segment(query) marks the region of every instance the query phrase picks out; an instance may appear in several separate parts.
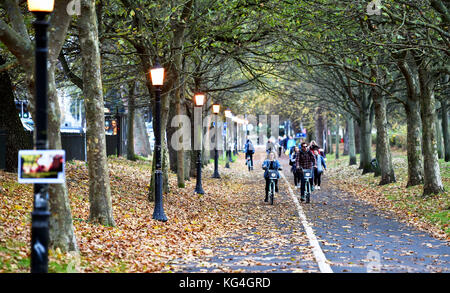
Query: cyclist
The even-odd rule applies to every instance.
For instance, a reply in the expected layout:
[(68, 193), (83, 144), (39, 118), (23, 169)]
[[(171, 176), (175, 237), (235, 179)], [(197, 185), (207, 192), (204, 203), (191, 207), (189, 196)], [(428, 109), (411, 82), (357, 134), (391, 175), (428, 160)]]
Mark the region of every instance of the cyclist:
[[(314, 154), (308, 149), (308, 145), (306, 142), (302, 142), (301, 145), (301, 149), (296, 158), (295, 164), (298, 166), (302, 169), (311, 169), (311, 171), (315, 165), (316, 167), (316, 162)], [(305, 184), (306, 182), (303, 176), (303, 172), (302, 171), (301, 182), (301, 201), (305, 200), (304, 196), (305, 190)], [(310, 185), (313, 186), (313, 180), (309, 178), (310, 182)]]
[(248, 164), (249, 170), (253, 170), (253, 154), (255, 153), (255, 149), (250, 139), (247, 139), (247, 141), (244, 147), (245, 157), (247, 161), (246, 164)]
[(270, 152), (267, 159), (263, 162), (262, 167), (265, 171), (264, 173), (264, 177), (266, 181), (265, 190), (265, 202), (268, 202), (268, 194), (270, 181), (269, 176), (269, 170), (275, 170), (276, 174), (277, 174), (277, 178), (275, 181), (275, 192), (278, 192), (278, 179), (280, 176), (278, 170), (282, 170), (281, 165), (278, 160), (275, 159), (275, 154), (274, 152)]
[(275, 151), (275, 144), (269, 139), (266, 146), (266, 150), (267, 154), (269, 154), (274, 151)]

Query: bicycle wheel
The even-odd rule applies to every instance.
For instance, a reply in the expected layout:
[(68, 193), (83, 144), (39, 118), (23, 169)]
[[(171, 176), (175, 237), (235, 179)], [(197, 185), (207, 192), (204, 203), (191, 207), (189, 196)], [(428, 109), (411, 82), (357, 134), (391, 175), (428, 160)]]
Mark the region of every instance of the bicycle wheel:
[(308, 179), (305, 185), (305, 191), (306, 199), (306, 203), (309, 203), (310, 202), (311, 186), (309, 181)]
[(275, 184), (273, 180), (272, 180), (270, 184), (269, 192), (269, 196), (270, 204), (273, 205), (274, 198), (275, 188)]

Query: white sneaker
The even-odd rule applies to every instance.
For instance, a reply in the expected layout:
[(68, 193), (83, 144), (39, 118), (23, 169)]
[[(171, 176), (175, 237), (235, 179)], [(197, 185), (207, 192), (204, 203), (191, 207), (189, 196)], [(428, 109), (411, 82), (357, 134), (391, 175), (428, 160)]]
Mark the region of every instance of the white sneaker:
[(317, 186), (317, 190), (320, 190), (320, 186)]

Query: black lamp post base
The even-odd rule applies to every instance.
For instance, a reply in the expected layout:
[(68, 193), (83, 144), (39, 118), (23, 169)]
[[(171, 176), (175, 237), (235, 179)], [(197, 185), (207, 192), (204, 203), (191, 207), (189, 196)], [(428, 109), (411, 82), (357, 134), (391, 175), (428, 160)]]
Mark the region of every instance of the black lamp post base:
[(194, 192), (198, 194), (203, 194), (201, 195), (205, 194), (204, 189), (203, 191), (202, 187), (197, 188), (197, 186)]
[(220, 179), (221, 178), (219, 174), (220, 173), (214, 173), (211, 178), (215, 178)]
[(154, 211), (153, 217), (151, 217), (155, 220), (162, 221), (162, 222), (166, 222), (168, 220), (163, 210), (157, 210), (159, 211)]
[(155, 205), (154, 209), (153, 218), (155, 220), (166, 222), (167, 218), (164, 212), (163, 206), (162, 189), (162, 185), (163, 181), (162, 178), (162, 171), (160, 170), (156, 170), (155, 173)]

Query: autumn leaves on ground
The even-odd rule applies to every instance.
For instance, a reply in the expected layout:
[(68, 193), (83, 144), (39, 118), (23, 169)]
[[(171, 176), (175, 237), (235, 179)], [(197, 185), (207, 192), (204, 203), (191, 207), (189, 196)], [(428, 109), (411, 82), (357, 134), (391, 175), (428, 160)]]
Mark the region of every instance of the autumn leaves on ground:
[[(176, 188), (176, 176), (171, 174), (169, 180), (171, 192), (164, 196), (164, 208), (169, 220), (164, 223), (152, 220), (153, 206), (147, 199), (152, 164), (142, 160), (134, 162), (121, 158), (109, 158), (109, 163), (115, 227), (107, 227), (89, 223), (88, 176), (85, 162), (68, 162), (66, 175), (74, 224), (80, 255), (73, 255), (51, 250), (49, 260), (49, 272), (184, 272), (182, 264), (201, 264), (201, 260), (213, 256), (213, 248), (224, 239), (230, 240), (237, 236), (258, 238), (260, 245), (241, 245), (237, 243), (227, 243), (239, 254), (266, 254), (276, 241), (278, 245), (296, 240), (294, 249), (302, 259), (292, 258), (291, 263), (314, 262), (310, 247), (304, 233), (294, 224), (296, 217), (278, 219), (288, 231), (282, 231), (262, 218), (268, 215), (274, 217), (291, 208), (286, 200), (276, 199), (274, 207), (263, 203), (264, 187), (259, 162), (255, 162), (255, 171), (249, 173), (244, 163), (242, 153), (229, 170), (220, 165), (221, 179), (211, 179), (213, 164), (206, 166), (203, 173), (203, 183), (204, 195), (194, 195), (195, 179), (188, 181), (185, 189)], [(371, 203), (381, 209), (392, 211), (405, 221), (442, 239), (449, 238), (449, 192), (434, 197), (420, 198), (420, 187), (406, 189), (404, 174), (400, 171), (397, 183), (380, 188), (372, 174), (361, 176), (356, 166), (348, 167), (345, 159), (335, 162), (329, 159), (329, 169), (324, 180), (330, 180), (332, 184), (353, 193), (363, 200)], [(29, 272), (30, 214), (32, 207), (32, 185), (17, 183), (17, 174), (0, 172), (0, 272)], [(444, 162), (442, 167), (445, 187), (449, 189), (449, 164)], [(404, 159), (398, 158), (393, 161), (399, 169), (405, 168)], [(219, 272), (234, 271), (219, 264), (214, 271)], [(294, 271), (318, 271), (313, 267)], [(288, 234), (291, 239), (282, 239)]]
[[(131, 162), (123, 158), (109, 158), (109, 162), (113, 207), (116, 227), (107, 227), (89, 223), (88, 175), (85, 163), (77, 161), (68, 163), (66, 173), (73, 219), (80, 255), (76, 256), (63, 253), (58, 250), (49, 252), (49, 272), (163, 272), (180, 271), (170, 264), (176, 260), (192, 260), (199, 256), (206, 256), (212, 253), (211, 249), (206, 249), (215, 241), (237, 231), (241, 231), (260, 221), (260, 213), (253, 213), (240, 205), (243, 197), (248, 201), (262, 201), (264, 185), (260, 186), (259, 197), (254, 198), (258, 191), (255, 187), (243, 184), (249, 175), (261, 177), (263, 173), (256, 171), (250, 174), (245, 167), (242, 153), (239, 159), (232, 163), (230, 169), (220, 168), (221, 180), (211, 178), (213, 163), (204, 168), (203, 183), (204, 195), (194, 194), (195, 179), (187, 182), (186, 188), (182, 189), (176, 187), (176, 176), (171, 173), (169, 181), (171, 193), (164, 195), (164, 208), (169, 220), (164, 223), (153, 220), (152, 216), (154, 204), (147, 200), (151, 171), (151, 163), (144, 161)], [(0, 171), (0, 179), (2, 183), (0, 191), (0, 272), (29, 272), (29, 253), (32, 201), (32, 185), (17, 184), (17, 175)], [(241, 217), (246, 217), (246, 221), (240, 221)]]

